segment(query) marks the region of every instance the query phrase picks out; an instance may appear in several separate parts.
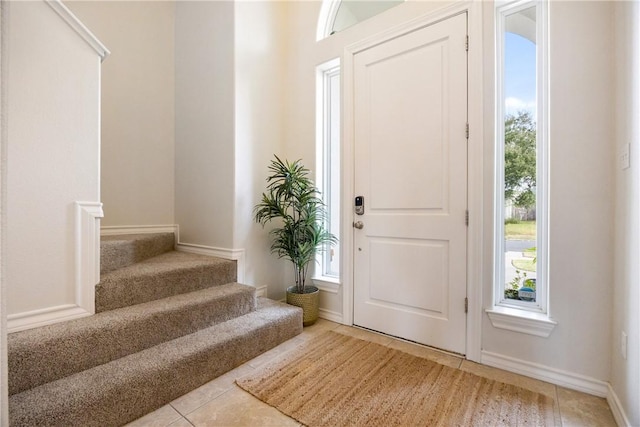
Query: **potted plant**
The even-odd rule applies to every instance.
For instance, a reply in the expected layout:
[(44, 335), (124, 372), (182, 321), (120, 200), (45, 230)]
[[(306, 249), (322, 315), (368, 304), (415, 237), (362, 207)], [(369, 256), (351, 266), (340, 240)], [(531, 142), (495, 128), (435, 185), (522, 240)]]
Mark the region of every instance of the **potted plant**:
[(326, 244), (336, 244), (337, 238), (325, 229), (326, 208), (323, 202), (318, 196), (318, 191), (309, 175), (309, 170), (304, 167), (300, 159), (291, 163), (276, 156), (269, 166), (270, 174), (267, 179), (268, 184), (266, 190), (262, 195), (261, 202), (254, 207), (254, 220), (263, 226), (274, 220), (279, 221), (278, 225), (269, 232), (272, 239), (271, 252), (292, 262), (295, 276), (295, 285), (287, 288), (287, 303), (304, 308), (303, 321), (304, 327), (312, 324), (318, 319), (319, 303), (319, 291), (317, 287), (306, 284), (310, 264), (315, 258), (317, 252), (323, 250)]

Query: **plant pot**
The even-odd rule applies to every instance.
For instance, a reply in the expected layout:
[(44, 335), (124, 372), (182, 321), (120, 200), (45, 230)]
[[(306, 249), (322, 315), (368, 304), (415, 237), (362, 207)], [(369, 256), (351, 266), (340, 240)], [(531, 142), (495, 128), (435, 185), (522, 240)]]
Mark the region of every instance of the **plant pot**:
[(287, 289), (286, 296), (286, 303), (303, 308), (303, 326), (309, 326), (315, 323), (319, 316), (319, 289), (314, 286), (305, 286), (305, 293), (301, 294), (296, 292), (296, 286), (292, 286)]

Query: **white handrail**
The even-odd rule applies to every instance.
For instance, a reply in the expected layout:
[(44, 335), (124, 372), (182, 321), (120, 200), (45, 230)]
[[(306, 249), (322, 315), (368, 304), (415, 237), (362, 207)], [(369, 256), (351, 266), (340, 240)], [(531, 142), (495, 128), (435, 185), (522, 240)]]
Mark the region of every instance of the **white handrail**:
[(102, 62), (111, 53), (104, 45), (62, 2), (61, 0), (45, 0), (45, 3), (49, 5), (79, 36), (93, 48), (100, 57)]

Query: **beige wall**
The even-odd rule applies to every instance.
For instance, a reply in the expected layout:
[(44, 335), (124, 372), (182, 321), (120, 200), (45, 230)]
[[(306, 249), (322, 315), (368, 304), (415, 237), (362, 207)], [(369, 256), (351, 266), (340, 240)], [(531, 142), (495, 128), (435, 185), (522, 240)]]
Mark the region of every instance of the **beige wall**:
[(6, 108), (7, 102), (6, 85), (7, 73), (6, 75), (8, 36), (8, 15), (6, 11), (7, 2), (1, 2), (0, 7), (0, 425), (8, 425), (9, 421), (8, 412), (8, 362), (7, 339), (7, 310), (6, 297), (7, 293), (5, 267), (5, 236), (6, 232), (4, 228), (5, 221), (6, 193), (6, 171), (7, 125)]
[(99, 96), (100, 56), (43, 1), (33, 2), (11, 2), (10, 7), (8, 73), (6, 77), (7, 115), (6, 204), (3, 208), (4, 270), (8, 315), (21, 315), (38, 310), (75, 306), (75, 271), (75, 201), (98, 202), (100, 198), (99, 185)]
[(283, 298), (286, 284), (283, 274), (289, 264), (270, 254), (270, 241), (266, 231), (253, 221), (253, 206), (258, 203), (266, 185), (267, 167), (274, 154), (284, 155), (285, 106), (282, 100), (285, 93), (286, 43), (288, 34), (286, 30), (287, 2), (235, 2), (235, 191), (234, 248), (246, 248), (246, 259), (245, 282), (258, 286), (268, 286), (268, 295), (272, 298)]
[(180, 242), (229, 249), (233, 248), (234, 196), (234, 2), (196, 2), (184, 1), (175, 4), (176, 34), (175, 49), (176, 71), (176, 120), (175, 203), (176, 221), (180, 226)]
[[(566, 373), (573, 373), (606, 382), (610, 376), (610, 353), (606, 350), (610, 342), (613, 233), (613, 124), (612, 7), (606, 2), (550, 2), (550, 182), (549, 313), (558, 324), (548, 339), (494, 328), (488, 318), (484, 317), (482, 344), (483, 350), (551, 367)], [(492, 230), (493, 154), (491, 146), (493, 142), (491, 104), (492, 85), (488, 85), (485, 101), (486, 156), (485, 161), (485, 230)], [(487, 233), (485, 247), (484, 306), (489, 307), (492, 300), (492, 285), (491, 234)], [(486, 78), (491, 80), (491, 56), (489, 42), (485, 46)]]
[(67, 5), (112, 52), (102, 67), (102, 138), (101, 185), (105, 216), (102, 226), (147, 225), (174, 224), (174, 2), (150, 1), (69, 1)]
[[(616, 96), (615, 120), (616, 135), (614, 149), (619, 150), (623, 144), (630, 144), (630, 169), (622, 170), (616, 162), (615, 167), (615, 193), (616, 199), (615, 212), (614, 285), (611, 290), (613, 294), (613, 313), (611, 348), (611, 385), (620, 400), (628, 418), (629, 425), (640, 425), (640, 292), (638, 284), (640, 280), (640, 190), (640, 124), (638, 120), (640, 116), (640, 55), (640, 4), (636, 2), (615, 2), (616, 40), (616, 59), (615, 63), (617, 87)], [(627, 355), (625, 359), (621, 353), (621, 335), (623, 331), (628, 335)]]

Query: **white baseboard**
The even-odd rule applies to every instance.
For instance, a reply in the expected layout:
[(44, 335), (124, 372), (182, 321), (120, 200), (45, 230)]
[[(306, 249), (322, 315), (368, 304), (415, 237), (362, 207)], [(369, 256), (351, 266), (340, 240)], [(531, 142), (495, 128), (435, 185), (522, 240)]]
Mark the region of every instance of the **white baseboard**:
[(258, 297), (262, 297), (266, 298), (268, 297), (267, 292), (267, 286), (263, 285), (263, 286), (256, 287), (256, 296)]
[(518, 359), (486, 351), (482, 351), (481, 358), (481, 363), (490, 366), (530, 377), (565, 387), (601, 397), (607, 397), (609, 392), (609, 383), (582, 375), (549, 367), (531, 362)]
[(110, 235), (131, 234), (140, 234), (163, 233), (172, 233), (177, 234), (178, 230), (178, 225), (153, 225), (131, 226), (101, 226), (101, 235), (106, 236)]
[(237, 282), (243, 283), (245, 279), (245, 249), (237, 249), (219, 248), (193, 244), (178, 242), (175, 248), (179, 251), (217, 257), (230, 260), (235, 260), (237, 263)]
[(331, 321), (342, 324), (343, 322), (343, 318), (342, 314), (334, 311), (328, 310), (320, 307), (319, 312), (319, 317), (323, 319)]
[(16, 332), (28, 329), (39, 327), (92, 315), (93, 314), (79, 306), (72, 304), (58, 306), (10, 315), (7, 316), (7, 329), (9, 333)]
[(610, 407), (613, 414), (615, 420), (618, 426), (623, 427), (632, 426), (621, 403), (617, 395), (609, 383), (608, 385), (608, 393), (606, 399)]

